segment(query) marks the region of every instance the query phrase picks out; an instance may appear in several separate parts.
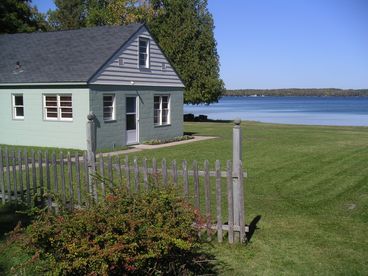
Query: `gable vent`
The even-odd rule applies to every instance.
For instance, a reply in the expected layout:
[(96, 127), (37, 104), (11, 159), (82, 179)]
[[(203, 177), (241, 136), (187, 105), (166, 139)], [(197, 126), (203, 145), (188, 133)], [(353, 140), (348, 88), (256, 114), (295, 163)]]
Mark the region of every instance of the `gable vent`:
[(23, 68), (20, 62), (18, 61), (17, 61), (15, 66), (15, 70), (13, 70), (13, 74), (18, 74), (24, 72)]
[(123, 58), (119, 58), (118, 61), (119, 66), (124, 66), (124, 59)]

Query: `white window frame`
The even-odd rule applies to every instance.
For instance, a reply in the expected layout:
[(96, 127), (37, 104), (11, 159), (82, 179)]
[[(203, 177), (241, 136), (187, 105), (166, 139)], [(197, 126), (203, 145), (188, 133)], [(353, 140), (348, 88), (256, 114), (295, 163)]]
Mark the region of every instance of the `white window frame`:
[[(74, 114), (73, 109), (73, 95), (69, 93), (65, 93), (59, 94), (49, 93), (51, 94), (45, 93), (47, 94), (43, 94), (43, 104), (44, 120), (49, 121), (73, 121)], [(63, 107), (60, 104), (60, 97), (62, 97), (63, 96), (70, 96), (71, 98), (71, 107), (64, 107), (67, 108), (71, 108), (72, 110), (72, 118), (65, 118), (61, 117), (61, 111)], [(56, 106), (48, 107), (46, 105), (46, 98), (47, 96), (56, 97), (57, 99), (57, 104)], [(57, 117), (48, 117), (47, 114), (47, 108), (56, 108), (57, 110)]]
[[(168, 94), (162, 94), (158, 95), (154, 95), (153, 102), (153, 107), (154, 111), (153, 112), (153, 116), (155, 116), (155, 109), (156, 111), (154, 104), (155, 106), (155, 97), (159, 97), (159, 122), (157, 123), (154, 122), (154, 127), (155, 126), (163, 126), (170, 125), (171, 123), (171, 96)], [(163, 101), (163, 97), (168, 97), (168, 105), (167, 112), (168, 110), (167, 118), (167, 122), (165, 123), (162, 122), (163, 109), (162, 106)], [(154, 118), (153, 117), (153, 122), (154, 120)]]
[[(150, 39), (148, 37), (144, 37), (140, 36), (138, 39), (138, 68), (149, 69), (150, 67)], [(144, 65), (140, 65), (140, 43), (141, 39), (142, 41), (146, 41), (147, 43), (146, 53), (145, 53), (147, 57), (146, 60), (146, 64)]]
[[(114, 121), (116, 120), (116, 98), (115, 94), (103, 94), (103, 100), (102, 98), (103, 104), (102, 102), (103, 112), (103, 119), (105, 122)], [(105, 115), (105, 110), (104, 112), (105, 107), (104, 102), (105, 104), (105, 99), (104, 101), (105, 96), (109, 96), (113, 97), (112, 102), (112, 117), (110, 118), (106, 118)]]
[[(24, 98), (23, 94), (12, 94), (12, 107), (13, 119), (20, 120), (24, 120)], [(21, 96), (23, 99), (23, 105), (16, 105), (15, 98), (16, 97), (18, 96)], [(16, 113), (17, 108), (23, 108), (23, 116), (17, 116), (17, 111)]]

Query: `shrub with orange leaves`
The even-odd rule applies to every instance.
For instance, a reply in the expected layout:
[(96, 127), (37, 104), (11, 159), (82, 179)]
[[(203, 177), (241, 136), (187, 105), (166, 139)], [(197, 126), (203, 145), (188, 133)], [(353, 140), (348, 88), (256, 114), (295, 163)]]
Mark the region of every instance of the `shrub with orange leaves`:
[(198, 273), (202, 268), (197, 265), (196, 259), (200, 256), (196, 253), (200, 241), (196, 229), (192, 227), (193, 222), (201, 221), (200, 214), (173, 191), (154, 189), (148, 192), (131, 194), (124, 192), (120, 192), (113, 196), (108, 196), (105, 202), (84, 210), (76, 210), (71, 213), (65, 213), (56, 215), (46, 212), (42, 213), (30, 226), (23, 230), (22, 246), (46, 265), (40, 266), (40, 273), (51, 273), (55, 275), (118, 275), (137, 274), (152, 275), (187, 274), (194, 271)]

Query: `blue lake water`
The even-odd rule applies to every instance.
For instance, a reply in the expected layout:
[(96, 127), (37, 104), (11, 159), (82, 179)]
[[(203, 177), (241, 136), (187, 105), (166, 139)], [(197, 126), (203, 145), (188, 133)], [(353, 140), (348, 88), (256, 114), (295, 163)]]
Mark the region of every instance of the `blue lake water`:
[(208, 105), (200, 105), (196, 106), (188, 105), (184, 105), (184, 113), (192, 113), (196, 115), (207, 115), (209, 119), (213, 119), (232, 120), (237, 117), (246, 120), (274, 123), (287, 124), (322, 125), (355, 126), (368, 126), (368, 97), (270, 97), (232, 97), (228, 96), (220, 99), (219, 103)]

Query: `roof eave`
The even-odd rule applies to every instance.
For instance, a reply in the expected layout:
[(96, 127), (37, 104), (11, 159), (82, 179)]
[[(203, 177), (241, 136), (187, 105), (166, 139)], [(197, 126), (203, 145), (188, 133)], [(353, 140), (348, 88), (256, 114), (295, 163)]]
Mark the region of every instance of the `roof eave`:
[(88, 83), (86, 82), (35, 82), (31, 83), (0, 83), (0, 86), (10, 87), (11, 86), (22, 86), (20, 87), (27, 86), (77, 86), (87, 86)]

